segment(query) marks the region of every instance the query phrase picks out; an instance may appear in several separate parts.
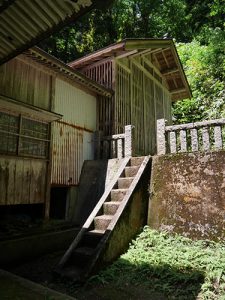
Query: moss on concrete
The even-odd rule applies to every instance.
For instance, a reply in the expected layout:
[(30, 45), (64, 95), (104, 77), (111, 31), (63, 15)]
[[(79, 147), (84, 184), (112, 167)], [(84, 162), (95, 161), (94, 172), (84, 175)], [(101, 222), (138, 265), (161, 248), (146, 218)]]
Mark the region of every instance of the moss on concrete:
[(174, 155), (169, 155), (154, 157), (153, 162), (153, 168), (151, 181), (149, 210), (148, 219), (148, 224), (155, 229), (165, 229), (172, 232), (177, 232), (193, 238), (199, 238), (220, 239), (225, 237), (225, 224), (224, 220), (225, 212), (225, 152), (223, 151), (211, 152), (181, 153)]

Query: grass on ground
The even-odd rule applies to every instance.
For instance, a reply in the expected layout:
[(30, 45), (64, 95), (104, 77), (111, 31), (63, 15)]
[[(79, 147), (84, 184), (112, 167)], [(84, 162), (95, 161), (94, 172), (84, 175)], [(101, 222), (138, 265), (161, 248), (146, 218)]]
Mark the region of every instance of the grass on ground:
[[(127, 252), (108, 268), (90, 279), (88, 283), (89, 290), (93, 287), (108, 287), (112, 286), (118, 289), (129, 289), (135, 287), (141, 291), (147, 290), (158, 293), (164, 297), (159, 299), (185, 299), (192, 300), (201, 299), (220, 300), (225, 299), (225, 242), (216, 242), (205, 240), (194, 241), (179, 235), (172, 235), (165, 232), (158, 232), (147, 227), (145, 227), (142, 233), (131, 244)], [(137, 299), (144, 299), (140, 291), (140, 297)], [(83, 288), (87, 290), (87, 286)]]

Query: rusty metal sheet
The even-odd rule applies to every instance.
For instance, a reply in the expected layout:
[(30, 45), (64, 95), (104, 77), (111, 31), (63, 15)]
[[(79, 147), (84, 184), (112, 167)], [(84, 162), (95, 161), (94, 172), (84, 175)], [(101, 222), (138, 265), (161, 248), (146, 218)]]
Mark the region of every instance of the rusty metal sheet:
[(93, 133), (86, 132), (83, 130), (74, 128), (74, 127), (58, 122), (55, 122), (53, 126), (53, 135), (52, 168), (51, 183), (57, 185), (63, 185), (65, 186), (76, 185), (79, 183), (79, 179), (82, 167), (84, 160), (89, 159), (93, 159)]
[(62, 185), (66, 186), (78, 184), (81, 170), (84, 160), (94, 158), (93, 133), (96, 129), (96, 97), (87, 93), (84, 91), (60, 79), (56, 79), (55, 95), (54, 108), (55, 112), (59, 112), (63, 115), (63, 119), (54, 123), (52, 133), (53, 137), (52, 152), (52, 172), (51, 183), (57, 185)]

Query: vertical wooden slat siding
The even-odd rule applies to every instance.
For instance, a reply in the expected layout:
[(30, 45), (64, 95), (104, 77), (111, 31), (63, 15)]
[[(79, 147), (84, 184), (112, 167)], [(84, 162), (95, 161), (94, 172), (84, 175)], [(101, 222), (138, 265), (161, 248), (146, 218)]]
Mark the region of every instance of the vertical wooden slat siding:
[(171, 96), (159, 71), (152, 62), (152, 54), (147, 52), (143, 54), (137, 54), (121, 58), (110, 58), (100, 61), (81, 70), (90, 78), (107, 87), (115, 90), (115, 96), (110, 99), (99, 97), (99, 107), (98, 118), (99, 130), (103, 131), (103, 135), (122, 133), (125, 125), (131, 124), (135, 126), (134, 132), (135, 154), (152, 154), (156, 153), (156, 119), (165, 118), (169, 125), (172, 121), (171, 114)]
[(8, 62), (0, 67), (0, 94), (4, 96), (30, 104), (44, 109), (49, 110), (50, 106), (50, 98), (51, 76), (43, 72), (32, 65), (26, 62), (20, 60), (16, 58)]
[(112, 59), (108, 59), (94, 64), (83, 69), (82, 72), (89, 78), (103, 85), (108, 88), (112, 88), (112, 76), (111, 78), (112, 70)]
[[(160, 118), (166, 118), (170, 124), (171, 122), (171, 97), (162, 80), (149, 59), (149, 55), (143, 58), (138, 56), (126, 58), (122, 58), (115, 60), (116, 65), (115, 88), (115, 133), (122, 133), (125, 125), (130, 124), (135, 126), (134, 132), (135, 154), (152, 154), (156, 153), (156, 120)], [(147, 67), (144, 63), (148, 63)], [(148, 71), (152, 69), (152, 73)]]
[[(0, 205), (30, 204), (39, 203), (44, 203), (46, 198), (47, 166), (47, 160), (30, 158), (25, 158), (13, 156), (1, 155), (0, 160)], [(25, 61), (19, 57), (11, 60), (3, 65), (0, 66), (0, 95), (7, 97), (13, 100), (17, 100), (46, 110), (50, 110), (51, 96), (51, 75), (44, 72), (41, 68), (37, 68), (31, 61)]]
[(0, 160), (0, 205), (30, 204), (39, 203), (44, 203), (45, 199), (46, 177), (46, 171), (47, 165), (46, 161), (36, 159), (36, 160), (20, 158), (18, 157), (1, 157)]

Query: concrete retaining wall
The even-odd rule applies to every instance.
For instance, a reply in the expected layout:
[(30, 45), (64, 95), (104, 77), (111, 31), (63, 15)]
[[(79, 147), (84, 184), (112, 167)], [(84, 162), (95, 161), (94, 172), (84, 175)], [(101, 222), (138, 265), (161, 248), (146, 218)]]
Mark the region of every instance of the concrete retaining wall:
[(159, 156), (153, 158), (153, 168), (151, 182), (151, 194), (149, 204), (148, 219), (148, 223), (152, 228), (159, 229), (165, 229), (172, 232), (177, 232), (189, 237), (196, 238), (218, 239), (224, 238), (225, 232), (225, 151), (219, 151), (217, 152), (193, 153)]

